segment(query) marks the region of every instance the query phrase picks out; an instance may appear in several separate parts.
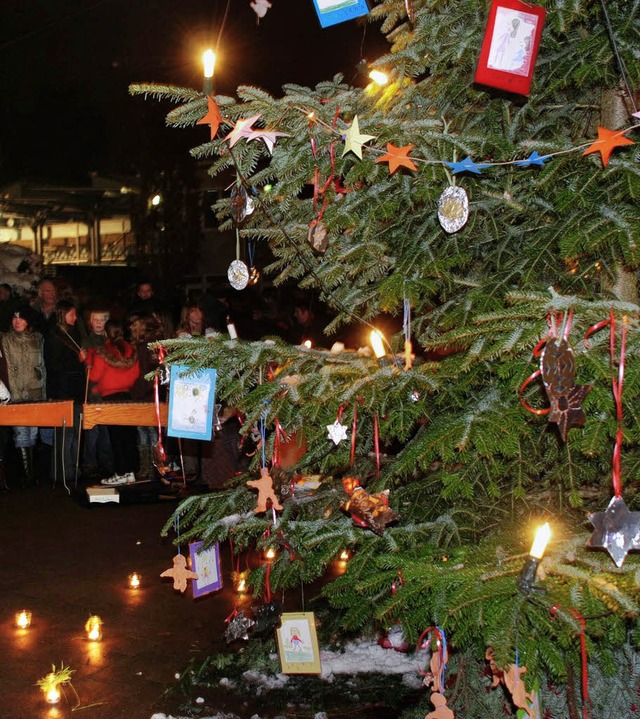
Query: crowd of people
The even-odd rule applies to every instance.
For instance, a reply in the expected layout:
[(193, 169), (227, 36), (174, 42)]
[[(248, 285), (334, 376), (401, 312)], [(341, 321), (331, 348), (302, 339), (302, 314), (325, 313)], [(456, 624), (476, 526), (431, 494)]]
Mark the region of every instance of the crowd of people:
[[(77, 484), (79, 480), (117, 485), (157, 478), (154, 460), (159, 438), (158, 426), (99, 425), (82, 431), (80, 419), (82, 404), (89, 402), (154, 402), (154, 383), (145, 377), (158, 366), (158, 355), (149, 344), (165, 338), (206, 336), (216, 332), (227, 332), (231, 324), (245, 340), (275, 334), (296, 345), (310, 339), (315, 346), (323, 344), (322, 323), (307, 300), (299, 299), (282, 308), (274, 291), (266, 291), (259, 301), (239, 311), (224, 292), (210, 292), (175, 309), (157, 298), (152, 281), (139, 281), (129, 305), (86, 297), (82, 307), (68, 284), (52, 279), (41, 280), (35, 297), (14, 299), (9, 286), (0, 286), (0, 403), (42, 402), (48, 400), (72, 400), (74, 404), (74, 425), (61, 430), (45, 427), (0, 427), (0, 488), (9, 489), (5, 460), (13, 447), (20, 466), (22, 484), (34, 483), (46, 473), (64, 477), (66, 482)], [(238, 468), (240, 427), (233, 413), (228, 412), (222, 442), (208, 444), (184, 439), (179, 448), (180, 464), (188, 481), (204, 481), (213, 486), (220, 482), (221, 474)]]

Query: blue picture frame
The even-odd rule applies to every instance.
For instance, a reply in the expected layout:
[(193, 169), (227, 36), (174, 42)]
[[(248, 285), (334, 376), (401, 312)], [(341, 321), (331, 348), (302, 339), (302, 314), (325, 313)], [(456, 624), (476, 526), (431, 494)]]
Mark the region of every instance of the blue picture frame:
[(204, 440), (210, 440), (212, 436), (217, 374), (216, 369), (202, 369), (195, 372), (190, 367), (179, 365), (171, 365), (167, 432), (168, 436)]
[(193, 597), (197, 598), (221, 589), (223, 585), (222, 578), (219, 543), (216, 543), (206, 549), (203, 549), (204, 541), (197, 541), (189, 543), (190, 559), (190, 569), (197, 574), (199, 578), (192, 580)]
[(314, 0), (314, 4), (321, 27), (324, 28), (369, 14), (369, 9), (367, 0)]

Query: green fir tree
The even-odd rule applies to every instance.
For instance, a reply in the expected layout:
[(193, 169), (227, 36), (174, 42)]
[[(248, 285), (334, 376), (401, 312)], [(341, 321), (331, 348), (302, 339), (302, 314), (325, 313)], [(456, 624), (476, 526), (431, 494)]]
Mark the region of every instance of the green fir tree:
[[(346, 573), (323, 586), (335, 636), (385, 629), (399, 622), (410, 644), (435, 623), (447, 632), (451, 649), (482, 660), (489, 645), (502, 666), (518, 657), (528, 670), (525, 681), (565, 681), (580, 674), (580, 615), (586, 618), (587, 656), (607, 675), (621, 666), (613, 660), (629, 637), (636, 644), (640, 563), (632, 553), (618, 569), (607, 553), (584, 548), (591, 532), (587, 513), (605, 510), (612, 495), (612, 456), (617, 427), (611, 376), (617, 376), (623, 321), (628, 323), (623, 403), (622, 483), (628, 508), (638, 509), (640, 373), (636, 272), (640, 263), (640, 174), (636, 147), (616, 147), (606, 165), (598, 151), (582, 156), (598, 137), (598, 128), (626, 129), (638, 122), (630, 92), (640, 87), (640, 3), (546, 0), (547, 13), (530, 95), (514, 95), (473, 83), (490, 7), (485, 0), (381, 0), (370, 11), (389, 39), (390, 52), (375, 63), (392, 74), (386, 89), (350, 87), (338, 76), (313, 88), (285, 84), (281, 98), (249, 86), (238, 87), (237, 98), (216, 97), (223, 119), (215, 139), (191, 150), (195, 159), (211, 159), (211, 174), (230, 171), (255, 199), (256, 210), (240, 224), (240, 236), (268, 243), (275, 259), (267, 271), (279, 283), (292, 280), (316, 291), (335, 313), (331, 331), (349, 323), (362, 328), (362, 346), (380, 318), (400, 324), (405, 303), (411, 306), (411, 337), (417, 358), (412, 369), (403, 369), (403, 334), (390, 335), (387, 366), (362, 353), (305, 350), (282, 342), (235, 342), (226, 337), (166, 341), (170, 363), (218, 368), (218, 400), (244, 411), (248, 428), (265, 416), (269, 432), (267, 458), (273, 454), (276, 420), (288, 434), (305, 438), (307, 450), (297, 469), (323, 475), (315, 493), (286, 497), (276, 531), (265, 537), (272, 513), (254, 515), (255, 493), (240, 479), (223, 492), (187, 499), (180, 507), (182, 539), (232, 540), (238, 549), (275, 543), (279, 532), (294, 552), (281, 551), (269, 575), (272, 588), (295, 587), (321, 578), (344, 547), (354, 552)], [(518, 390), (539, 365), (531, 350), (552, 331), (561, 334), (570, 314), (577, 384), (594, 385), (583, 404), (587, 421), (562, 440), (554, 424), (522, 407)], [(344, 511), (343, 476), (356, 476), (369, 493), (389, 489), (389, 504), (400, 518), (379, 534), (355, 525)], [(205, 114), (208, 100), (198, 91), (155, 85), (137, 85), (131, 91), (181, 103), (167, 115), (171, 126), (191, 126)], [(520, 592), (517, 581), (537, 525), (549, 520), (554, 534), (538, 573), (545, 594)], [(457, 232), (445, 232), (438, 219), (438, 199), (452, 185), (467, 191), (470, 209), (468, 223)], [(350, 439), (336, 446), (326, 435), (341, 408), (348, 430), (357, 407), (356, 463), (350, 467)], [(272, 154), (262, 137), (227, 140), (237, 121), (258, 114), (254, 129), (278, 132)], [(361, 133), (373, 137), (360, 146), (362, 157), (345, 149), (345, 136), (357, 116)], [(530, 407), (549, 406), (539, 377), (521, 391)], [(390, 172), (388, 143), (406, 151), (416, 167)], [(608, 325), (584, 342), (587, 329), (611, 316), (616, 320), (615, 360), (611, 361)], [(229, 196), (215, 205), (222, 228), (233, 228)], [(329, 243), (324, 253), (310, 246), (310, 237), (321, 224)], [(377, 472), (374, 447), (374, 423), (378, 423), (384, 456)], [(481, 171), (457, 173), (451, 165), (470, 157)], [(250, 578), (259, 594), (265, 571), (258, 569)], [(638, 138), (636, 129), (620, 137)]]

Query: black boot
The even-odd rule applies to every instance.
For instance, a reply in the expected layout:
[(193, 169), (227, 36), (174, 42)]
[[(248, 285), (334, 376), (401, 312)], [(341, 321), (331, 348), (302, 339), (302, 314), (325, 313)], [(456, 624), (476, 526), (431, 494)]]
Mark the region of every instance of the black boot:
[(22, 447), (20, 449), (23, 466), (25, 477), (25, 482), (27, 485), (31, 485), (35, 483), (35, 477), (33, 467), (33, 447)]
[(4, 461), (0, 458), (0, 490), (5, 491), (9, 491), (9, 489), (6, 478), (6, 474)]

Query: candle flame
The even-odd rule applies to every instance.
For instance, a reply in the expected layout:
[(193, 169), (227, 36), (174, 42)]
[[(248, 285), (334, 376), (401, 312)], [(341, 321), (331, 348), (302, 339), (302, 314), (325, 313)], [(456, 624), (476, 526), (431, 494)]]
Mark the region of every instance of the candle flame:
[(551, 536), (551, 531), (549, 523), (546, 523), (538, 528), (530, 553), (530, 556), (541, 560), (543, 556)]
[(384, 336), (379, 330), (375, 329), (371, 331), (370, 340), (375, 355), (377, 359), (381, 359), (386, 354), (384, 346)]
[(212, 78), (214, 74), (215, 65), (216, 61), (216, 55), (212, 49), (207, 49), (203, 54), (202, 59), (204, 71), (204, 77), (208, 78)]

